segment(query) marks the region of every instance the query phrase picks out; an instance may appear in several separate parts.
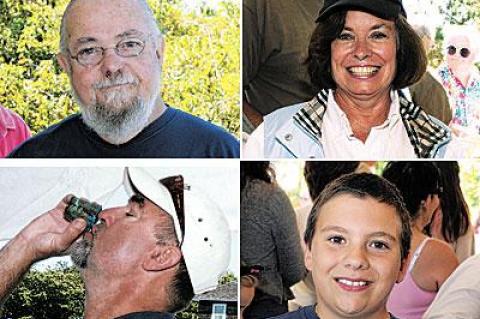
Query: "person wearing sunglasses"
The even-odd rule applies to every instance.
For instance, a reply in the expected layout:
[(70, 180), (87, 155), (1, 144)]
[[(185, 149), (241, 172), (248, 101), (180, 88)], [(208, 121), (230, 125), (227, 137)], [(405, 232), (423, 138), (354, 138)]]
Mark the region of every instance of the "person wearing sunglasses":
[(164, 56), (164, 39), (158, 27), (156, 18), (145, 0), (72, 0), (66, 8), (61, 22), (60, 35), (60, 52), (57, 56), (58, 63), (69, 77), (73, 95), (80, 108), (80, 114), (75, 114), (41, 132), (12, 152), (9, 156), (33, 158), (41, 157), (52, 158), (74, 157), (105, 158), (210, 158), (239, 157), (239, 142), (225, 130), (199, 118), (169, 106), (161, 98), (161, 81)]
[(452, 108), (452, 119), (450, 126), (454, 134), (461, 136), (477, 136), (480, 132), (480, 75), (475, 63), (478, 58), (478, 39), (479, 33), (474, 27), (462, 26), (452, 26), (447, 29), (444, 46), (444, 51), (445, 61), (437, 70), (438, 77), (448, 94), (450, 99), (450, 104)]
[(65, 253), (70, 254), (74, 263), (79, 269), (85, 284), (86, 293), (84, 318), (125, 318), (173, 319), (173, 313), (187, 307), (193, 296), (216, 288), (219, 277), (226, 271), (229, 261), (230, 234), (228, 224), (219, 210), (213, 204), (185, 189), (182, 176), (175, 176), (158, 181), (140, 168), (127, 168), (124, 177), (124, 188), (130, 199), (122, 206), (105, 209), (98, 213), (98, 222), (91, 231), (85, 232), (86, 223), (81, 217), (70, 222), (64, 219), (64, 212), (73, 195), (68, 195), (53, 209), (35, 219), (15, 236), (0, 252), (0, 302), (4, 300), (34, 262)]

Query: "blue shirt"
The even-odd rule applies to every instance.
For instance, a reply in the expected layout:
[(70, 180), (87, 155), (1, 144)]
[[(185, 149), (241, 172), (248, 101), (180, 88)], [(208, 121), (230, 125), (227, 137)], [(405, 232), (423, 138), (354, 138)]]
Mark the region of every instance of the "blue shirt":
[[(315, 306), (317, 305), (310, 305), (312, 306), (308, 306), (297, 309), (296, 311), (288, 312), (282, 315), (272, 318), (279, 319), (320, 319), (317, 315), (315, 311)], [(390, 315), (390, 319), (398, 319), (391, 315)]]
[(151, 312), (134, 312), (136, 313), (132, 313), (115, 318), (116, 319), (175, 319), (174, 315), (170, 314), (171, 313)]
[(126, 143), (119, 145), (110, 144), (98, 136), (94, 131), (84, 124), (80, 114), (75, 114), (48, 128), (25, 142), (8, 155), (11, 157), (36, 158), (239, 158), (239, 142), (230, 134), (223, 129), (199, 118), (174, 108), (168, 107), (162, 115), (146, 127), (136, 136)]

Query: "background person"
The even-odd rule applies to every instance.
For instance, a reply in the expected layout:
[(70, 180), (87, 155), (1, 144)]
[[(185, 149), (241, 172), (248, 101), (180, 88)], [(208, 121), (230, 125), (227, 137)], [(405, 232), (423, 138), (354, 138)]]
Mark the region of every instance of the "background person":
[(440, 289), (435, 299), (423, 317), (424, 319), (477, 318), (480, 311), (480, 278), (479, 274), (480, 266), (480, 255), (475, 255), (464, 261), (451, 275), (445, 282)]
[(290, 287), (301, 280), (306, 274), (301, 246), (293, 208), (286, 194), (276, 183), (274, 173), (268, 162), (242, 161), (241, 166), (241, 211), (240, 228), (241, 232), (240, 245), (241, 258), (246, 264), (262, 266), (264, 270), (257, 286), (255, 296), (249, 307), (244, 312), (244, 319), (257, 318), (266, 318), (281, 314), (288, 311), (287, 301), (293, 297)]
[(263, 121), (262, 117), (281, 107), (304, 101), (315, 95), (315, 90), (312, 86), (305, 62), (307, 55), (307, 48), (311, 34), (315, 27), (315, 19), (316, 15), (323, 4), (323, 0), (303, 0), (294, 2), (289, 0), (243, 0), (242, 26), (243, 48), (243, 131), (250, 133)]
[(439, 208), (442, 189), (442, 180), (438, 169), (433, 162), (389, 162), (381, 175), (395, 185), (400, 192), (405, 202), (407, 210), (410, 215), (412, 233), (410, 254), (406, 261), (407, 267), (405, 277), (402, 282), (397, 283), (392, 290), (388, 299), (387, 308), (391, 313), (400, 318), (409, 319), (420, 319), (435, 297), (440, 287), (458, 265), (458, 261), (451, 247), (444, 242), (427, 236), (423, 232), (424, 228), (431, 222), (433, 214)]
[(21, 117), (11, 110), (7, 109), (0, 105), (0, 158), (5, 157), (19, 144), (31, 136), (30, 130)]
[(451, 161), (439, 161), (434, 164), (439, 168), (442, 179), (442, 193), (439, 195), (440, 199), (440, 207), (435, 213), (431, 223), (427, 229), (432, 237), (445, 241), (452, 247), (460, 263), (475, 253), (474, 229), (470, 221), (469, 208), (463, 194), (460, 184), (460, 180), (459, 176), (460, 170), (458, 163)]
[(461, 136), (477, 136), (480, 132), (480, 75), (474, 63), (478, 58), (478, 41), (479, 33), (474, 27), (460, 26), (451, 26), (446, 29), (444, 47), (445, 62), (439, 66), (437, 73), (441, 82), (449, 96), (453, 115), (450, 125), (454, 134)]
[[(422, 109), (429, 114), (442, 121), (444, 124), (449, 125), (452, 118), (452, 114), (449, 102), (449, 99), (441, 83), (436, 79), (432, 73), (433, 71), (428, 66), (426, 71), (422, 78), (417, 82), (408, 87), (413, 101), (422, 107)], [(415, 31), (421, 39), (427, 56), (431, 50), (434, 42), (429, 28), (425, 25), (414, 25), (413, 27)]]
[(387, 157), (404, 158), (426, 158), (451, 156), (446, 150), (451, 139), (449, 129), (441, 121), (429, 116), (418, 106), (410, 102), (399, 90), (417, 82), (425, 73), (427, 60), (421, 41), (406, 20), (406, 14), (401, 1), (348, 1), (330, 0), (325, 2), (317, 20), (317, 26), (310, 41), (308, 63), (312, 83), (321, 90), (313, 100), (280, 109), (265, 117), (262, 125), (252, 134), (244, 148), (244, 156), (249, 157), (299, 158), (383, 158)]
[(249, 306), (252, 301), (254, 297), (256, 288), (258, 285), (258, 279), (260, 275), (261, 270), (259, 266), (249, 266), (242, 262), (241, 263), (241, 267), (240, 290), (240, 315), (241, 319), (243, 319), (243, 313), (248, 306)]

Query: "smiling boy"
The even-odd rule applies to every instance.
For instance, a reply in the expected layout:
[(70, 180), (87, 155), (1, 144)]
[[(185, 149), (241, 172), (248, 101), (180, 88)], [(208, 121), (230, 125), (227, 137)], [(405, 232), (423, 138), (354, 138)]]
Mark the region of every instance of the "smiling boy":
[(315, 319), (346, 318), (379, 319), (394, 318), (386, 311), (386, 301), (394, 283), (402, 280), (404, 273), (404, 263), (408, 255), (411, 233), (408, 214), (398, 191), (392, 184), (380, 177), (372, 174), (364, 173), (346, 175), (329, 184), (316, 201), (309, 216), (304, 239), (307, 247), (305, 258), (306, 267), (312, 272), (318, 303), (278, 317), (282, 319), (299, 318)]

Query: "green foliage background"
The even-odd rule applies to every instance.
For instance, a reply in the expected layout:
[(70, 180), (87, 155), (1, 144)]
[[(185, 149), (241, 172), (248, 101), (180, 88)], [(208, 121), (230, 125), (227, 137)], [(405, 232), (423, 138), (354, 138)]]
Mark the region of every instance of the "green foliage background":
[[(454, 25), (462, 25), (475, 24), (480, 30), (480, 1), (476, 0), (435, 0), (439, 8), (440, 13), (443, 17), (445, 25), (451, 24)], [(434, 40), (434, 48), (428, 53), (429, 63), (431, 66), (436, 67), (444, 60), (444, 47), (443, 43), (444, 39), (443, 25), (432, 31), (432, 35)]]
[[(204, 4), (199, 10), (185, 10), (182, 0), (148, 0), (166, 37), (166, 52), (163, 75), (163, 96), (166, 103), (222, 126), (235, 135), (239, 136), (240, 38), (240, 7), (239, 0), (224, 0), (216, 8), (211, 8)], [(58, 50), (60, 21), (68, 0), (0, 0), (0, 103), (16, 112), (23, 117), (34, 133), (38, 132), (71, 114), (78, 111), (78, 106), (73, 102), (67, 76), (60, 69), (54, 58)]]
[(42, 318), (61, 319), (66, 319), (83, 318), (83, 308), (84, 292), (83, 283), (77, 270), (73, 267), (68, 267), (64, 262), (55, 267), (44, 271), (33, 270), (28, 272), (20, 284), (7, 300), (0, 313), (3, 318), (26, 319), (38, 319)]
[[(85, 289), (80, 274), (76, 268), (68, 265), (64, 262), (59, 262), (53, 267), (43, 270), (32, 270), (28, 272), (22, 281), (0, 309), (0, 318), (27, 319), (74, 319), (83, 318)], [(176, 318), (183, 319), (194, 319), (198, 318), (197, 312), (198, 308), (198, 302), (192, 302), (188, 308), (183, 311), (176, 314)], [(226, 283), (237, 280), (232, 273), (228, 273), (219, 280), (219, 284)]]

